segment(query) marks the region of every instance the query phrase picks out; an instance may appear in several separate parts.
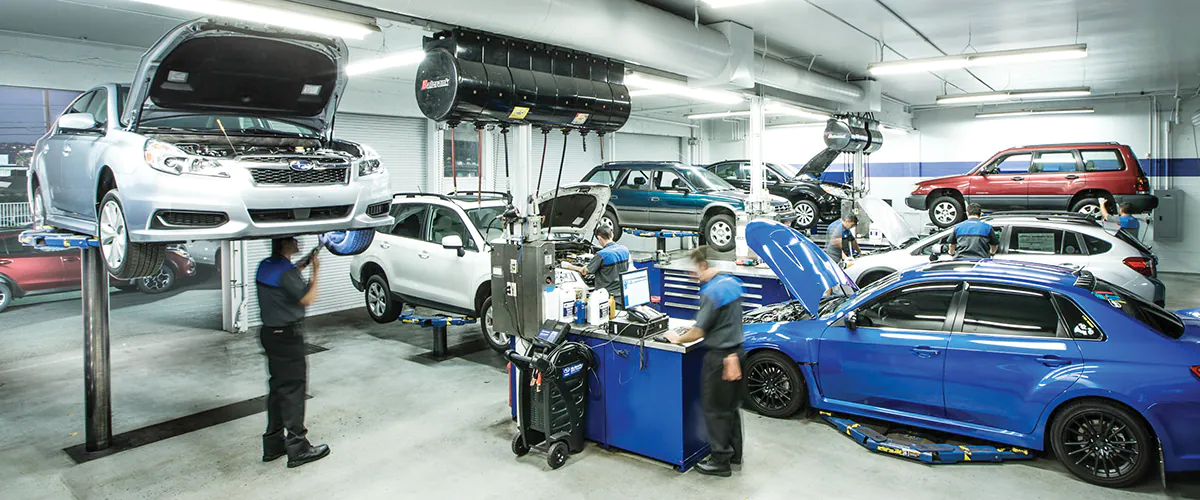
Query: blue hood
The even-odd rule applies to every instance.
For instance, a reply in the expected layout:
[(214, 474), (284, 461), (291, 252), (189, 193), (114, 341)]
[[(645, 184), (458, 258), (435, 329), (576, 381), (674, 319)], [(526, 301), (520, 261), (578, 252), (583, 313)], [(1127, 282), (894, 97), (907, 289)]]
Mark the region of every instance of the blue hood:
[(800, 302), (811, 315), (817, 316), (821, 299), (833, 288), (847, 287), (838, 293), (847, 293), (858, 288), (845, 272), (825, 254), (823, 250), (805, 236), (778, 221), (751, 221), (746, 227), (746, 238), (749, 246), (778, 276), (791, 296)]

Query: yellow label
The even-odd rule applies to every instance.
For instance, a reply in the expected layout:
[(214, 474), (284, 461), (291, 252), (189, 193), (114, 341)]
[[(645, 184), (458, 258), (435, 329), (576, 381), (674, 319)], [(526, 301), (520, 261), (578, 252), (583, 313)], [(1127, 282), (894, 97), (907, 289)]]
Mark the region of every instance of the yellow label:
[(589, 118), (591, 114), (585, 113), (577, 113), (571, 123), (575, 125), (581, 125), (585, 123)]
[(508, 117), (511, 119), (522, 120), (529, 114), (530, 109), (526, 107), (516, 106), (510, 113)]

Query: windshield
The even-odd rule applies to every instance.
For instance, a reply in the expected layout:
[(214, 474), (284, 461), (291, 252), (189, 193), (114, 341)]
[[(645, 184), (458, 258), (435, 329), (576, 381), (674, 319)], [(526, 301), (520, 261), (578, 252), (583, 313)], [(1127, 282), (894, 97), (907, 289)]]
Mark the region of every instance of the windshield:
[(466, 214), (472, 223), (479, 231), (483, 236), (485, 241), (490, 242), (496, 239), (503, 237), (503, 223), (501, 217), (505, 210), (505, 206), (492, 206), (469, 209), (466, 210)]
[(783, 164), (767, 163), (768, 167), (786, 179), (791, 179), (796, 177), (799, 172), (799, 169), (789, 164)]
[(833, 313), (840, 313), (850, 305), (853, 297), (865, 297), (870, 295), (881, 289), (889, 286), (900, 280), (900, 273), (893, 273), (867, 286), (860, 289), (854, 294), (827, 297), (823, 299), (818, 315), (823, 316)]
[(1095, 286), (1092, 290), (1093, 295), (1129, 316), (1143, 323), (1162, 334), (1174, 339), (1178, 339), (1184, 334), (1185, 326), (1181, 320), (1174, 314), (1146, 301), (1125, 289), (1102, 280), (1097, 280)]
[(144, 119), (140, 123), (141, 129), (175, 130), (185, 132), (219, 132), (223, 128), (225, 133), (232, 135), (269, 135), (315, 137), (319, 137), (319, 133), (313, 129), (283, 121), (267, 118), (232, 115), (178, 115), (165, 117)]
[(686, 168), (678, 168), (678, 170), (697, 190), (704, 191), (735, 190), (735, 188), (727, 182), (708, 170), (696, 167), (690, 167)]

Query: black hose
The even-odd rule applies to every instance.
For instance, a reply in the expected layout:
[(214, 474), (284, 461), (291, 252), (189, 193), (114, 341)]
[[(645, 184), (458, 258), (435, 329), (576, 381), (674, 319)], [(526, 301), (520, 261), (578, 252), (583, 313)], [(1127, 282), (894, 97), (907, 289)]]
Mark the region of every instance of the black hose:
[[(559, 193), (562, 175), (565, 163), (565, 158), (568, 143), (567, 138), (569, 132), (568, 128), (563, 130), (564, 138), (564, 144), (560, 160), (560, 164), (556, 182), (554, 198), (552, 198), (550, 207), (549, 216), (550, 218), (554, 217), (556, 203)], [(550, 219), (546, 219), (548, 235), (550, 230)]]

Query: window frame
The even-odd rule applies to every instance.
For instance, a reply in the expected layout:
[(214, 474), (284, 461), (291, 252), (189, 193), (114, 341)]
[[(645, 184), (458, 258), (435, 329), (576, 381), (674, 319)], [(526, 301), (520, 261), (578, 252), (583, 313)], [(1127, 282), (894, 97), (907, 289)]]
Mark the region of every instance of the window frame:
[[(107, 90), (101, 87), (87, 91), (83, 93), (69, 104), (66, 107), (60, 117), (67, 114), (80, 113), (89, 113), (87, 110), (91, 108), (92, 102), (100, 90)], [(53, 127), (53, 136), (105, 135), (103, 131), (70, 131), (61, 129), (58, 125), (58, 121), (56, 120)], [(84, 101), (85, 103), (80, 111), (75, 110), (76, 105)]]
[[(1032, 166), (1033, 152), (1015, 152), (1000, 157), (985, 166), (980, 172), (985, 173), (988, 175), (1024, 175), (1028, 174), (1029, 166)], [(999, 166), (1009, 158), (1022, 155), (1029, 155), (1029, 160), (1025, 172), (1015, 173), (1003, 173), (998, 171)]]
[[(1065, 333), (1066, 337), (1076, 341), (1099, 342), (1103, 342), (1107, 340), (1107, 336), (1097, 322), (1089, 315), (1085, 309), (1065, 294), (1050, 292), (1052, 302), (1059, 317), (1061, 327)], [(1060, 301), (1066, 301), (1075, 307), (1086, 320), (1090, 322), (1099, 334), (1099, 338), (1081, 338), (1074, 335), (1072, 327), (1068, 324)]]
[[(623, 172), (612, 188), (614, 190), (623, 189), (633, 191), (649, 191), (654, 187), (653, 182), (653, 169), (641, 168), (630, 168), (626, 169), (623, 169)], [(644, 174), (651, 172), (649, 175), (645, 175), (647, 179), (646, 189), (636, 189), (631, 186), (633, 185), (625, 186), (626, 181), (630, 180), (634, 172), (640, 172)]]
[[(1065, 329), (1065, 323), (1060, 310), (1057, 307), (1053, 298), (1053, 292), (1018, 285), (986, 283), (973, 283), (965, 280), (960, 288), (957, 303), (957, 309), (954, 315), (954, 322), (952, 335), (972, 335), (1003, 338), (1047, 339), (1070, 340), (1075, 340)], [(1056, 318), (1055, 334), (1050, 336), (1042, 335), (1001, 334), (993, 333), (968, 332), (964, 330), (967, 308), (972, 286), (979, 287), (989, 286), (1014, 289), (1024, 292), (1036, 293), (1050, 302)]]
[(397, 219), (389, 229), (385, 235), (394, 237), (417, 241), (425, 241), (426, 237), (426, 233), (431, 217), (428, 203), (417, 203), (405, 203), (393, 204), (393, 207), (400, 207), (395, 217), (399, 216), (399, 211), (408, 206), (416, 206), (420, 207), (423, 213), (423, 222), (420, 224), (418, 236), (414, 237), (399, 235), (394, 233), (396, 227), (401, 223)]
[[(1060, 228), (1041, 226), (1012, 224), (1009, 230), (1002, 234), (1000, 253), (1006, 254), (1027, 255), (1041, 255), (1064, 256), (1080, 255), (1083, 256), (1089, 255), (1078, 232)], [(1047, 252), (1031, 250), (1019, 250), (1015, 248), (1013, 239), (1018, 235), (1018, 229), (1035, 229), (1053, 231), (1059, 231), (1063, 233), (1063, 237), (1056, 246), (1055, 250), (1051, 252)], [(1081, 249), (1081, 252), (1077, 254), (1067, 254), (1062, 251), (1068, 235), (1073, 235), (1075, 239), (1077, 247)]]
[(869, 301), (857, 305), (852, 309), (861, 321), (863, 311), (881, 302), (893, 299), (909, 293), (915, 293), (927, 288), (948, 288), (953, 291), (946, 313), (946, 317), (940, 330), (869, 326), (859, 324), (858, 329), (871, 329), (887, 331), (926, 332), (932, 333), (951, 334), (954, 321), (957, 317), (956, 311), (958, 307), (959, 296), (962, 291), (962, 285), (960, 281), (934, 281), (903, 285), (893, 289)]
[(438, 209), (443, 209), (453, 214), (464, 228), (466, 232), (467, 237), (463, 239), (463, 249), (467, 251), (478, 252), (480, 251), (476, 233), (472, 230), (474, 226), (470, 221), (468, 217), (456, 207), (439, 204), (429, 204), (427, 211), (427, 218), (425, 226), (425, 236), (421, 241), (439, 246), (442, 246), (440, 241), (431, 241), (433, 234), (433, 228), (435, 212)]
[[(1080, 173), (1116, 172), (1122, 172), (1128, 169), (1123, 153), (1120, 149), (1110, 148), (1100, 148), (1096, 149), (1077, 150), (1080, 163)], [(1100, 170), (1088, 171), (1083, 167), (1087, 164), (1083, 157), (1083, 152), (1110, 152), (1116, 155), (1120, 168), (1116, 170)]]
[(1027, 172), (1031, 175), (1043, 175), (1047, 174), (1070, 175), (1078, 175), (1083, 173), (1083, 163), (1081, 160), (1081, 155), (1077, 150), (1069, 149), (1063, 150), (1050, 150), (1034, 151), (1031, 160), (1031, 169), (1034, 163), (1033, 160), (1039, 158), (1043, 155), (1047, 154), (1068, 153), (1072, 155), (1075, 161), (1075, 170), (1071, 172), (1057, 171), (1046, 172), (1044, 171), (1032, 172), (1034, 171)]
[[(740, 180), (737, 174), (740, 168), (740, 164), (737, 162), (724, 162), (713, 165), (711, 170), (714, 174), (726, 181), (731, 182)], [(722, 175), (717, 171), (720, 169), (732, 169), (733, 177), (731, 178)]]
[(594, 170), (587, 175), (585, 182), (593, 182), (603, 184), (605, 184), (591, 179), (594, 177), (602, 173), (610, 173), (612, 176), (612, 180), (606, 185), (610, 187), (610, 189), (615, 189), (616, 184), (623, 176), (623, 171), (619, 169), (600, 168)]
[(665, 189), (661, 187), (661, 175), (665, 173), (670, 173), (683, 182), (689, 192), (696, 191), (688, 179), (675, 169), (666, 167), (659, 167), (649, 170), (651, 173), (650, 179), (652, 191), (659, 192), (680, 192), (682, 191), (672, 188)]

